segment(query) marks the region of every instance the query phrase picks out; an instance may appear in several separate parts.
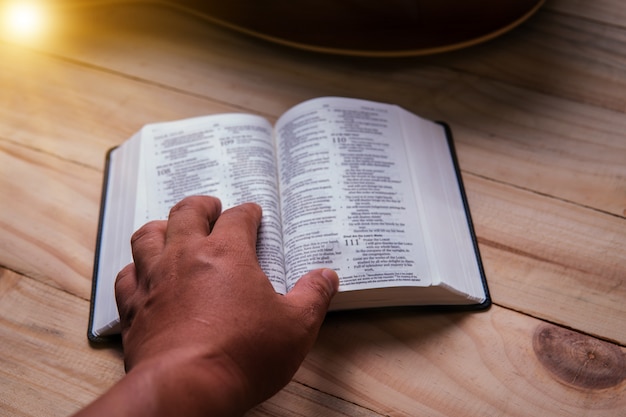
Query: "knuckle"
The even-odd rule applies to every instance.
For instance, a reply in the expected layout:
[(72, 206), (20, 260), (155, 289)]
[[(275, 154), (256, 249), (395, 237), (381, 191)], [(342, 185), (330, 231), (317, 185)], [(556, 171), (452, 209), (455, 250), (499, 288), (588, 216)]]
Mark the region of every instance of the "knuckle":
[(153, 237), (157, 234), (162, 233), (163, 229), (163, 221), (157, 220), (148, 222), (135, 231), (131, 237), (131, 243), (134, 244), (138, 241), (148, 238)]
[(262, 210), (261, 206), (255, 203), (249, 202), (251, 203), (245, 203), (239, 206), (241, 210), (245, 211), (249, 216), (254, 217), (260, 217), (262, 214)]
[(262, 215), (262, 208), (258, 204), (254, 203), (246, 203), (233, 207), (226, 211), (223, 215), (232, 216), (237, 217), (238, 221), (243, 222), (247, 224), (257, 224)]
[(208, 207), (210, 206), (221, 207), (221, 203), (219, 199), (215, 197), (203, 195), (193, 195), (184, 198), (176, 203), (170, 210), (170, 215), (180, 212), (184, 212), (188, 210), (195, 210), (199, 207), (205, 206)]
[(133, 273), (134, 264), (128, 264), (121, 270), (120, 271), (117, 276), (115, 282), (115, 290), (118, 291), (122, 290), (125, 284), (125, 281), (131, 278), (131, 274)]
[(200, 197), (198, 196), (189, 196), (177, 202), (170, 210), (170, 215), (174, 213), (187, 210), (195, 206), (197, 203)]

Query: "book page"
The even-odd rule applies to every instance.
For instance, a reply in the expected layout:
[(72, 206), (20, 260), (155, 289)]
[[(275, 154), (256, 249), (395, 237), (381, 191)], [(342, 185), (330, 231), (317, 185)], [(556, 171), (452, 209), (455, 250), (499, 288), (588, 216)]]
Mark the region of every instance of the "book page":
[(421, 196), (417, 200), (422, 202), (422, 213), (424, 220), (424, 235), (429, 243), (428, 247), (432, 270), (433, 284), (448, 286), (451, 290), (465, 294), (470, 301), (485, 302), (486, 295), (478, 260), (479, 256), (475, 247), (471, 230), (469, 209), (464, 205), (464, 197), (462, 193), (462, 185), (454, 164), (453, 146), (446, 136), (443, 127), (439, 124), (421, 119), (407, 111), (401, 110), (407, 137), (407, 150), (415, 163), (411, 165), (414, 182), (419, 183), (418, 189)]
[(130, 242), (130, 235), (133, 230), (133, 218), (130, 214), (135, 210), (135, 195), (137, 191), (137, 181), (131, 180), (138, 176), (138, 166), (135, 162), (139, 158), (141, 147), (141, 139), (139, 133), (135, 135), (118, 147), (109, 151), (108, 158), (107, 177), (105, 177), (103, 211), (105, 215), (101, 220), (98, 249), (95, 260), (97, 271), (96, 291), (94, 292), (92, 326), (94, 336), (102, 336), (113, 333), (118, 332), (118, 314), (114, 291), (114, 286), (117, 275), (120, 270), (132, 261)]
[(145, 220), (166, 218), (171, 207), (187, 195), (211, 195), (221, 199), (223, 210), (245, 202), (255, 202), (263, 208), (263, 216), (257, 243), (257, 253), (260, 264), (277, 292), (285, 293), (283, 251), (277, 184), (277, 171), (271, 124), (261, 117), (241, 114), (226, 114), (189, 119), (181, 121), (148, 125), (142, 130), (142, 138), (145, 143), (145, 188), (148, 205), (139, 205), (145, 212)]
[(323, 98), (308, 101), (291, 109), (280, 118), (276, 126), (286, 271), (288, 289), (292, 287), (300, 276), (313, 268), (328, 267), (335, 269), (341, 277), (340, 291), (347, 290), (405, 285), (430, 286), (428, 275), (429, 269), (407, 157), (399, 115), (395, 106), (352, 99), (334, 98)]

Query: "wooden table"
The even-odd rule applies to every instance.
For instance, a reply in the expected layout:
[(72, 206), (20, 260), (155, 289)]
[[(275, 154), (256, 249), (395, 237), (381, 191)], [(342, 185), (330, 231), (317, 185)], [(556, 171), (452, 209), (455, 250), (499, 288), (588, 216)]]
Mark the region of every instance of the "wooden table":
[(70, 414), (98, 396), (123, 375), (121, 347), (91, 348), (86, 338), (92, 266), (105, 152), (147, 123), (226, 111), (254, 112), (274, 119), (291, 105), (314, 96), (339, 95), (394, 102), (428, 118), (447, 120), (455, 133), (457, 150), (494, 303), (489, 311), (478, 313), (372, 312), (334, 315), (324, 324), (318, 342), (291, 383), (275, 397), (251, 411), (249, 415), (358, 416), (626, 416), (626, 3), (619, 0), (578, 1), (552, 0), (523, 26), (493, 41), (461, 51), (427, 57), (383, 60), (338, 57), (294, 50), (241, 35), (162, 6), (108, 4), (72, 9), (58, 15), (46, 38), (26, 44), (0, 42), (0, 414), (8, 416), (61, 416)]

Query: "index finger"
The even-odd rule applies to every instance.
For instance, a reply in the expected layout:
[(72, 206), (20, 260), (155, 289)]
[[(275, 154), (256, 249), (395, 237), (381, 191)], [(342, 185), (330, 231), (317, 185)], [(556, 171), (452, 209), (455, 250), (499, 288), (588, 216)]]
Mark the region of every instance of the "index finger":
[(185, 240), (191, 237), (199, 237), (204, 238), (210, 234), (213, 225), (220, 215), (221, 209), (221, 204), (220, 200), (214, 197), (206, 196), (193, 196), (185, 198), (176, 204), (170, 211), (167, 225), (166, 240), (176, 240), (180, 239)]

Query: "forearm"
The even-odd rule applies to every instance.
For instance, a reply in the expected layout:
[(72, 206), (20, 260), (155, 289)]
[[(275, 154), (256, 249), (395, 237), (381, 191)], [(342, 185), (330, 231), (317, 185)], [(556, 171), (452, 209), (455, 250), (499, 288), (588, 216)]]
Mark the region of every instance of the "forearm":
[(237, 367), (231, 366), (222, 358), (199, 358), (191, 356), (183, 358), (157, 358), (146, 361), (134, 368), (105, 394), (76, 415), (76, 417), (95, 416), (130, 416), (134, 417), (149, 416), (204, 416), (221, 417), (240, 416), (250, 407), (254, 405), (245, 395), (246, 390), (241, 385), (241, 380), (237, 374)]

